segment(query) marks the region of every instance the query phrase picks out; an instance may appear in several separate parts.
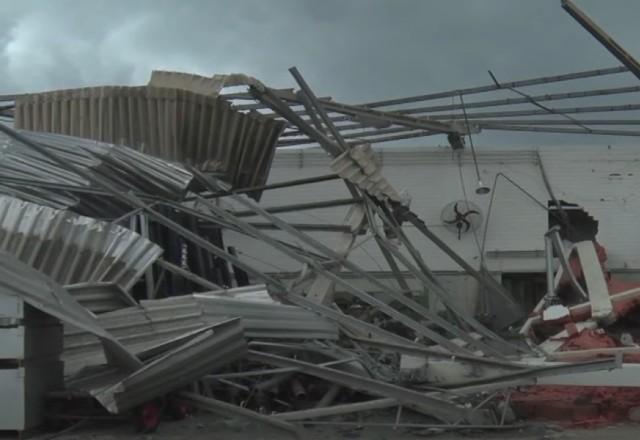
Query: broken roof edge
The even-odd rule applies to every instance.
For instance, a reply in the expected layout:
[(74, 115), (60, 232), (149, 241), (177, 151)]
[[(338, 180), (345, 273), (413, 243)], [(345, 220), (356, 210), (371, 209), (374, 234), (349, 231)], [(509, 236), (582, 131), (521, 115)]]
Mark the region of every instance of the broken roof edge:
[(241, 73), (219, 74), (215, 74), (210, 77), (190, 73), (175, 71), (153, 70), (147, 86), (154, 87), (175, 88), (201, 94), (207, 96), (218, 97), (222, 89), (226, 87), (246, 86), (265, 87), (262, 83), (254, 77)]

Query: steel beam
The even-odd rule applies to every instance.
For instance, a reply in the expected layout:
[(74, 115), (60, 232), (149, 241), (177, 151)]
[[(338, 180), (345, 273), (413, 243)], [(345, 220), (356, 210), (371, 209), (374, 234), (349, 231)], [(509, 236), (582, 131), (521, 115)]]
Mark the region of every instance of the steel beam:
[[(369, 102), (360, 104), (360, 106), (372, 108), (394, 106), (402, 105), (417, 102), (433, 100), (460, 96), (494, 91), (500, 89), (493, 83), (488, 85), (465, 88), (427, 94)], [(627, 72), (628, 68), (624, 66), (617, 66), (608, 68), (590, 70), (551, 76), (536, 77), (527, 79), (501, 83), (503, 87), (523, 87), (562, 82), (579, 79), (591, 78), (616, 74)], [(251, 95), (247, 94), (235, 94), (230, 96), (233, 99), (249, 99)], [(329, 96), (324, 98), (318, 98), (322, 101), (327, 101), (331, 99)], [(264, 108), (264, 106), (252, 107), (256, 109)]]
[[(388, 124), (393, 124), (411, 128), (443, 133), (456, 133), (463, 134), (467, 131), (459, 127), (449, 124), (431, 120), (426, 118), (417, 118), (401, 114), (397, 112), (388, 112), (370, 109), (365, 107), (338, 103), (333, 101), (325, 101), (320, 104), (327, 109), (353, 117), (362, 119), (379, 121)], [(297, 98), (289, 96), (285, 99), (295, 102)]]
[(55, 153), (30, 140), (18, 132), (0, 123), (0, 131), (47, 158), (93, 183), (99, 187), (103, 188), (117, 199), (135, 208), (143, 208), (150, 218), (170, 229), (172, 229), (196, 245), (233, 264), (280, 291), (286, 291), (284, 285), (278, 280), (255, 269), (236, 257), (219, 248), (178, 223), (168, 218), (151, 208), (133, 194), (123, 191), (106, 178), (91, 173), (62, 158)]
[[(594, 106), (549, 108), (549, 110), (525, 110), (507, 111), (485, 112), (475, 112), (467, 114), (468, 119), (495, 118), (504, 117), (517, 117), (543, 115), (549, 115), (550, 112), (557, 114), (597, 113), (639, 110), (640, 104), (622, 104), (620, 105), (600, 105)], [(461, 113), (454, 113), (452, 114), (441, 114), (430, 116), (434, 120), (463, 120), (465, 116)]]
[(492, 384), (499, 384), (503, 382), (516, 381), (530, 379), (536, 379), (565, 375), (571, 375), (589, 372), (618, 369), (622, 367), (622, 356), (616, 358), (612, 358), (580, 363), (557, 363), (540, 367), (536, 366), (510, 373), (505, 373), (497, 377), (489, 378), (475, 379), (462, 382), (440, 385), (440, 387), (451, 390), (462, 389), (478, 386), (489, 386)]
[[(438, 343), (444, 347), (454, 352), (467, 352), (464, 348), (459, 347), (438, 333), (412, 319), (380, 300), (370, 295), (365, 291), (355, 287), (307, 256), (299, 254), (281, 245), (274, 239), (238, 219), (234, 219), (238, 226), (244, 229), (249, 235), (253, 235), (292, 258), (309, 265), (326, 278), (335, 282), (344, 288), (353, 295), (418, 333), (422, 336)], [(246, 206), (256, 209), (281, 229), (286, 231), (316, 247), (319, 243), (289, 225), (276, 217), (262, 211), (255, 205), (250, 204)], [(388, 292), (395, 299), (425, 316), (436, 320), (441, 319), (409, 298), (404, 297), (401, 292), (394, 292), (386, 286)], [(342, 263), (351, 270), (357, 270), (361, 275), (373, 280), (385, 287), (374, 278), (353, 264), (346, 260)], [(232, 219), (231, 214), (209, 203), (206, 207), (218, 215)], [(321, 244), (322, 252), (337, 260), (341, 257), (330, 249)], [(238, 201), (242, 203), (248, 202), (238, 197)], [(200, 179), (209, 179), (200, 173)], [(459, 337), (465, 337), (462, 333)]]
[[(488, 338), (500, 342), (504, 348), (508, 348), (510, 352), (518, 352), (517, 348), (512, 346), (473, 318), (462, 313), (450, 302), (445, 291), (439, 286), (431, 282), (425, 275), (409, 262), (407, 258), (398, 250), (382, 241), (382, 245), (386, 247), (407, 269), (413, 272), (428, 288), (432, 290), (455, 315), (457, 317), (484, 336)], [(502, 356), (500, 352), (484, 343), (473, 338), (463, 330), (456, 327), (449, 323), (448, 326), (443, 328), (453, 327), (455, 329), (452, 333), (473, 346), (481, 350), (486, 354), (492, 354)]]
[[(540, 95), (517, 98), (510, 98), (481, 101), (469, 103), (465, 103), (465, 108), (476, 108), (499, 107), (534, 102), (540, 102), (592, 97), (596, 97), (640, 92), (640, 86), (626, 86), (621, 87), (589, 90)], [(462, 104), (450, 104), (445, 105), (405, 108), (393, 112), (404, 115), (421, 115), (438, 112), (462, 109)], [(370, 127), (370, 125), (365, 123), (354, 123), (337, 126), (339, 130), (344, 131)], [(379, 132), (379, 134), (385, 134), (398, 132), (401, 128), (391, 128), (389, 129), (383, 129), (373, 130), (369, 133)], [(282, 137), (287, 137), (299, 135), (300, 133), (294, 130), (290, 130), (282, 134)], [(347, 121), (349, 118), (335, 116), (331, 119), (335, 122)], [(342, 136), (345, 138), (354, 137), (357, 133)], [(409, 129), (403, 127), (404, 132)]]
[[(261, 233), (262, 240), (270, 244), (284, 253), (309, 265), (327, 278), (336, 282), (352, 294), (367, 303), (378, 308), (382, 312), (411, 328), (418, 333), (440, 344), (447, 349), (455, 351), (465, 351), (437, 333), (418, 323), (362, 290), (355, 287), (338, 276), (305, 256), (296, 254), (278, 246), (274, 239)], [(382, 283), (373, 276), (346, 259), (342, 263), (345, 267), (367, 279), (385, 291), (390, 297), (452, 333), (473, 345), (480, 345), (487, 349), (484, 344), (472, 338), (467, 334), (449, 323), (428, 309), (394, 289)], [(268, 219), (280, 228), (335, 260), (339, 260), (342, 256), (311, 237), (297, 230), (287, 223), (275, 216), (266, 212), (257, 205), (241, 197), (235, 196), (234, 200), (253, 210)], [(194, 169), (193, 172), (206, 184), (213, 187), (212, 178), (206, 176)], [(209, 204), (208, 208), (218, 215), (225, 216), (230, 216), (230, 214), (215, 206)], [(236, 218), (238, 226), (243, 227), (242, 222)], [(244, 224), (244, 228), (251, 228), (249, 224)], [(260, 234), (259, 230), (248, 234), (256, 233)]]
[(307, 136), (316, 140), (321, 146), (334, 155), (340, 155), (342, 151), (330, 138), (310, 125), (300, 117), (270, 89), (265, 87), (259, 88), (255, 86), (250, 86), (250, 93), (258, 100), (265, 104), (275, 112), (279, 114), (291, 123), (295, 125)]
[(155, 263), (160, 267), (166, 270), (182, 277), (209, 290), (222, 290), (222, 287), (214, 283), (191, 272), (176, 265), (161, 259), (157, 259)]
[(304, 438), (300, 429), (293, 425), (284, 421), (248, 410), (239, 406), (230, 404), (219, 400), (202, 396), (191, 392), (182, 391), (177, 393), (177, 397), (181, 400), (203, 410), (227, 416), (238, 416), (266, 424), (289, 433), (299, 440)]
[[(272, 207), (264, 207), (265, 211), (272, 213), (282, 213), (326, 208), (342, 206), (349, 206), (362, 201), (362, 198), (348, 198), (344, 199), (339, 199), (316, 202), (302, 203)], [(249, 217), (258, 215), (254, 211), (250, 210), (244, 211), (230, 211), (236, 217)]]
[(525, 366), (512, 362), (500, 360), (492, 358), (473, 355), (453, 355), (442, 350), (420, 346), (410, 346), (403, 344), (399, 344), (371, 339), (353, 338), (354, 340), (363, 345), (382, 350), (398, 353), (427, 358), (458, 360), (475, 364), (484, 365), (497, 368), (507, 368), (516, 370), (520, 370), (526, 368)]
[[(551, 76), (537, 77), (528, 79), (502, 83), (503, 87), (522, 87), (567, 81), (577, 79), (582, 79), (602, 76), (621, 73), (628, 71), (627, 67), (618, 66), (609, 68), (591, 70)], [(474, 94), (491, 91), (498, 90), (498, 87), (494, 84), (472, 87), (409, 97), (392, 99), (380, 101), (369, 102), (361, 105), (369, 107), (389, 106), (444, 98), (449, 98), (454, 96)]]
[(492, 123), (484, 123), (480, 126), (485, 130), (508, 131), (528, 132), (547, 133), (580, 134), (600, 135), (611, 136), (628, 136), (635, 137), (640, 136), (640, 131), (632, 130), (593, 129), (587, 128), (567, 128), (545, 127), (510, 124)]
[[(292, 226), (301, 231), (331, 232), (338, 233), (349, 233), (351, 232), (348, 226), (344, 225), (332, 224), (315, 224), (295, 223), (291, 223)], [(271, 223), (250, 222), (250, 225), (262, 230), (263, 229), (280, 229)]]
[(307, 178), (297, 179), (288, 181), (278, 182), (266, 185), (257, 186), (235, 189), (227, 191), (219, 191), (211, 194), (201, 195), (205, 198), (223, 197), (232, 194), (244, 194), (257, 191), (261, 191), (285, 188), (334, 180), (341, 179), (336, 173)]
[(640, 65), (634, 57), (630, 54), (621, 46), (599, 26), (594, 22), (570, 0), (561, 0), (561, 7), (567, 12), (586, 30), (595, 38), (615, 57), (640, 80)]
[[(356, 238), (363, 226), (365, 214), (362, 205), (358, 204), (351, 207), (343, 220), (343, 224), (347, 229), (339, 238), (339, 243), (336, 247), (335, 252), (342, 257), (337, 263), (337, 267), (333, 269), (338, 272), (342, 269), (342, 263), (348, 256), (355, 244)], [(335, 286), (334, 282), (320, 274), (316, 274), (316, 278), (312, 283), (307, 294), (307, 298), (318, 303), (329, 305), (334, 302)]]
[(271, 354), (250, 350), (248, 355), (248, 359), (280, 367), (298, 367), (304, 373), (369, 394), (393, 398), (403, 403), (412, 404), (429, 409), (434, 417), (444, 422), (453, 423), (462, 420), (468, 423), (484, 424), (489, 422), (486, 414), (479, 412), (472, 412), (468, 409), (454, 404), (446, 400), (437, 398), (418, 392), (387, 383), (328, 368), (297, 360)]
[(425, 223), (414, 213), (405, 207), (398, 206), (396, 216), (411, 223), (424, 235), (446, 254), (457, 264), (473, 277), (484, 287), (491, 291), (500, 295), (502, 299), (506, 301), (515, 308), (520, 308), (509, 295), (503, 286), (490, 276), (475, 269), (461, 257), (456, 253), (443, 241), (439, 237), (429, 230)]
[[(343, 151), (347, 151), (348, 147), (341, 135), (329, 118), (322, 104), (319, 103), (315, 95), (302, 76), (299, 72), (296, 67), (291, 67), (289, 71), (300, 87), (302, 92), (306, 98), (313, 107), (320, 117), (338, 145)], [(310, 117), (315, 117), (311, 113)]]

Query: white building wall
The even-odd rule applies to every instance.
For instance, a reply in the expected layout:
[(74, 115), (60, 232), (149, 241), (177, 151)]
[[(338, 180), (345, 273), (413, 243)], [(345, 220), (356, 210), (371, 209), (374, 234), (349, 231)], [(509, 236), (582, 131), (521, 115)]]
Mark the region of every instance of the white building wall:
[(609, 258), (608, 263), (610, 268), (623, 270), (627, 269), (636, 270), (640, 269), (640, 153), (632, 150), (611, 150), (604, 148), (599, 151), (581, 152), (566, 152), (550, 151), (542, 154), (545, 165), (552, 177), (551, 181), (558, 198), (579, 204), (599, 222), (598, 240), (607, 249)]
[[(544, 270), (543, 235), (547, 228), (547, 213), (526, 195), (505, 179), (495, 175), (502, 173), (510, 178), (545, 205), (549, 199), (538, 164), (538, 156), (535, 151), (485, 151), (478, 153), (478, 164), (484, 184), (493, 188), (492, 194), (475, 195), (477, 182), (474, 165), (469, 152), (462, 153), (460, 170), (457, 157), (450, 149), (395, 149), (380, 150), (385, 177), (399, 190), (407, 189), (412, 199), (411, 207), (431, 229), (469, 262), (478, 267), (484, 232), (486, 226), (485, 254), (488, 268), (500, 272), (540, 272)], [(566, 201), (579, 204), (600, 222), (599, 239), (608, 250), (611, 268), (640, 270), (640, 232), (635, 230), (640, 211), (640, 152), (589, 148), (578, 151), (542, 150), (540, 154), (556, 196)], [(278, 151), (270, 177), (269, 183), (328, 174), (330, 159), (319, 149)], [(320, 183), (264, 192), (261, 203), (264, 207), (350, 197), (341, 180)], [(477, 241), (472, 233), (463, 234), (459, 241), (455, 231), (443, 226), (440, 216), (442, 209), (449, 202), (464, 198), (463, 183), (469, 200), (481, 208), (485, 221), (477, 232)], [(300, 270), (300, 265), (263, 244), (232, 234), (226, 234), (226, 241), (240, 249), (247, 261), (268, 272)], [(433, 271), (458, 272), (460, 268), (410, 225), (405, 225), (407, 234)], [(346, 206), (280, 215), (290, 222), (339, 224), (348, 210)], [(353, 251), (351, 259), (365, 269), (372, 271), (388, 270), (375, 242), (370, 240)], [(338, 234), (321, 232), (312, 234), (329, 246), (335, 245)], [(286, 235), (273, 232), (276, 237), (289, 239)], [(486, 223), (492, 196), (493, 205)], [(252, 217), (251, 221), (263, 221)]]

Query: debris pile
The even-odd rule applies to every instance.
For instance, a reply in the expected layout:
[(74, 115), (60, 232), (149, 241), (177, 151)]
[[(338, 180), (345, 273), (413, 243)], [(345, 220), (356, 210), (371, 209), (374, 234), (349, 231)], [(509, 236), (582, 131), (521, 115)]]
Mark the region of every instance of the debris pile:
[[(114, 415), (134, 411), (143, 430), (155, 430), (164, 410), (184, 415), (188, 407), (255, 420), (300, 436), (301, 424), (348, 423), (349, 414), (397, 407), (396, 426), (402, 427), (402, 409), (420, 414), (425, 422), (410, 426), (446, 429), (510, 429), (522, 426), (511, 417), (511, 406), (532, 410), (553, 388), (535, 388), (541, 399), (528, 399), (524, 386), (577, 386), (579, 382), (607, 378), (593, 385), (620, 387), (619, 377), (635, 369), (628, 363), (637, 353), (633, 336), (612, 328), (635, 311), (640, 289), (617, 290), (601, 270), (592, 242), (578, 242), (566, 251), (556, 230), (547, 235), (562, 265), (556, 274), (548, 264), (549, 291), (517, 335), (508, 329), (526, 316), (510, 294), (485, 268), (470, 264), (443, 241), (411, 209), (407, 201), (384, 176), (383, 166), (366, 140), (346, 141), (326, 111), (337, 111), (352, 117), (446, 134), (455, 141), (476, 129), (453, 122), (432, 120), (318, 99), (297, 70), (291, 69), (300, 93), (272, 89), (244, 76), (204, 78), (191, 75), (157, 73), (148, 87), (81, 89), (20, 96), (15, 101), (15, 128), (0, 124), (0, 292), (50, 316), (63, 326), (56, 336), (63, 349), (58, 358), (64, 362), (64, 386), (48, 386), (33, 397), (45, 401), (47, 418), (67, 420), (93, 416), (95, 407)], [(334, 175), (314, 180), (342, 179), (353, 197), (335, 249), (277, 214), (287, 208), (265, 208), (259, 203), (262, 190), (313, 183), (313, 179), (266, 185), (269, 168), (280, 134), (286, 129), (319, 144), (331, 156)], [(432, 272), (407, 235), (403, 224), (411, 225), (503, 305), (492, 322), (484, 322), (458, 308), (449, 290)], [(291, 280), (259, 270), (224, 242), (224, 231), (237, 232), (301, 264), (298, 278)], [(395, 279), (380, 280), (348, 259), (356, 237), (367, 234), (377, 243)], [(400, 267), (409, 272), (445, 309), (437, 312), (411, 290)], [(273, 111), (269, 116), (230, 102), (250, 96)], [(219, 94), (225, 84), (248, 86), (248, 94)], [(16, 319), (5, 326), (17, 329), (25, 323)], [(261, 218), (263, 224), (247, 221), (247, 213)], [(571, 259), (574, 251), (579, 257), (580, 271)], [(338, 298), (336, 287), (349, 295)], [(604, 322), (609, 332), (598, 334)]]
[(595, 241), (576, 242), (564, 250), (558, 227), (547, 232), (548, 253), (555, 244), (555, 251), (563, 263), (556, 274), (548, 273), (549, 293), (542, 299), (521, 329), (521, 333), (549, 360), (563, 362), (577, 362), (595, 359), (617, 357), (622, 361), (625, 372), (618, 375), (598, 375), (580, 380), (519, 390), (511, 396), (511, 400), (516, 410), (525, 417), (567, 421), (579, 426), (595, 426), (618, 421), (635, 420), (640, 400), (640, 389), (636, 387), (633, 377), (640, 369), (640, 352), (636, 320), (640, 307), (640, 284), (621, 281), (612, 276), (606, 269), (607, 251)]

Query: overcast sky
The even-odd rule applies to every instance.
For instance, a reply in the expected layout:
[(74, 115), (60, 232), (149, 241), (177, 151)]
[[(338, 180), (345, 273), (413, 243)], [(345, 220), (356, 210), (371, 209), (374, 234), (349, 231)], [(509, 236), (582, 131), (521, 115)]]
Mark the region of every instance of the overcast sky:
[[(105, 84), (145, 84), (152, 69), (179, 70), (207, 75), (232, 72), (248, 73), (275, 87), (294, 87), (286, 68), (296, 65), (319, 94), (354, 103), (489, 83), (486, 71), (490, 68), (502, 81), (612, 66), (620, 64), (561, 8), (559, 0), (179, 0), (84, 0), (4, 0), (0, 2), (0, 94)], [(640, 20), (640, 0), (574, 0), (577, 4), (634, 55), (640, 57), (640, 39), (637, 31)], [(637, 84), (636, 78), (627, 73), (614, 80), (622, 84)], [(610, 87), (610, 77), (588, 84), (598, 87)], [(545, 139), (569, 142), (571, 138), (549, 136)], [(606, 138), (597, 142), (618, 142), (619, 138)]]

